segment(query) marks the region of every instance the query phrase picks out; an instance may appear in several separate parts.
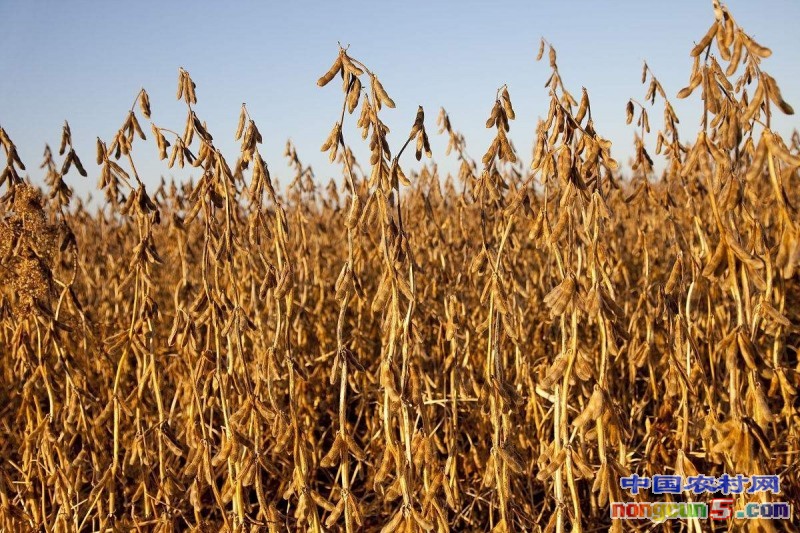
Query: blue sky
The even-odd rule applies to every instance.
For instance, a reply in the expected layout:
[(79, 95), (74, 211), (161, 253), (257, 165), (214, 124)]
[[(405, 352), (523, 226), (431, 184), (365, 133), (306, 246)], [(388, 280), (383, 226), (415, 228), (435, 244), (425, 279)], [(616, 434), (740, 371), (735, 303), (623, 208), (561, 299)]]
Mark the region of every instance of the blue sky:
[[(453, 125), (466, 135), (468, 151), (478, 160), (492, 138), (484, 126), (497, 88), (507, 83), (518, 116), (511, 126), (511, 138), (524, 160), (528, 162), (537, 118), (547, 112), (547, 95), (543, 85), (549, 75), (547, 63), (534, 61), (541, 35), (555, 45), (562, 77), (577, 98), (584, 85), (588, 88), (597, 130), (614, 142), (612, 154), (623, 162), (630, 156), (634, 129), (625, 125), (625, 105), (629, 96), (643, 100), (646, 88), (640, 84), (641, 64), (646, 59), (674, 100), (685, 138), (694, 138), (699, 118), (699, 91), (686, 102), (673, 97), (687, 83), (691, 62), (688, 52), (714, 19), (710, 0), (620, 0), (612, 2), (573, 0), (561, 2), (299, 2), (94, 2), (0, 1), (0, 123), (14, 140), (33, 178), (40, 179), (37, 167), (46, 142), (57, 147), (63, 120), (70, 121), (76, 148), (90, 174), (88, 181), (70, 173), (68, 180), (81, 194), (95, 187), (99, 170), (93, 163), (95, 136), (109, 141), (121, 124), (140, 86), (149, 91), (156, 125), (182, 130), (186, 107), (175, 99), (178, 67), (184, 66), (197, 84), (197, 114), (207, 123), (217, 145), (234, 161), (238, 150), (233, 138), (241, 102), (246, 102), (264, 137), (264, 154), (273, 173), (285, 185), (289, 172), (282, 154), (286, 138), (292, 138), (303, 161), (313, 166), (320, 184), (339, 173), (319, 149), (338, 117), (342, 96), (338, 83), (319, 89), (315, 83), (337, 54), (337, 41), (350, 45), (350, 52), (377, 73), (398, 107), (384, 113), (392, 145), (398, 148), (411, 125), (418, 105), (424, 106), (435, 159), (445, 171), (456, 168), (452, 158), (444, 156), (445, 139), (436, 133), (435, 118), (441, 105), (449, 111)], [(785, 99), (800, 111), (799, 2), (791, 0), (731, 0), (726, 3), (740, 26), (775, 53), (762, 66), (778, 80)], [(148, 135), (148, 145), (133, 150), (141, 174), (150, 185), (171, 172), (155, 158), (156, 147)], [(773, 126), (786, 134), (799, 124), (795, 117), (779, 117)], [(363, 155), (361, 139), (351, 132), (348, 141)], [(653, 127), (660, 125), (661, 106), (650, 112)], [(404, 162), (415, 165), (411, 154)]]

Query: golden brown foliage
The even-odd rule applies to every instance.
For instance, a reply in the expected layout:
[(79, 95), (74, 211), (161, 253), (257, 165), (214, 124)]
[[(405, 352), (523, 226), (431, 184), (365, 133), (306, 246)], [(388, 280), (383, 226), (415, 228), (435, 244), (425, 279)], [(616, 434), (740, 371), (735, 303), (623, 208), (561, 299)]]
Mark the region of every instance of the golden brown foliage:
[[(191, 184), (164, 183), (148, 192), (134, 165), (133, 146), (147, 140), (139, 120), (150, 119), (150, 98), (142, 89), (110, 145), (98, 138), (96, 160), (106, 205), (94, 213), (73, 197), (65, 178), (72, 168), (86, 176), (65, 123), (58, 156), (45, 149), (45, 194), (19, 176), (25, 168), (10, 137), (0, 128), (5, 156), (0, 231), (0, 525), (7, 530), (196, 530), (576, 531), (623, 527), (608, 520), (608, 502), (631, 499), (618, 486), (623, 474), (781, 474), (784, 499), (800, 506), (798, 360), (800, 234), (797, 223), (799, 138), (787, 142), (769, 128), (773, 111), (791, 112), (774, 79), (760, 68), (771, 52), (744, 33), (724, 6), (714, 3), (715, 22), (691, 53), (695, 61), (683, 98), (702, 89), (703, 128), (692, 145), (679, 140), (676, 115), (661, 84), (645, 64), (646, 104), (631, 99), (625, 113), (638, 126), (630, 179), (623, 182), (609, 142), (596, 130), (586, 89), (577, 101), (563, 84), (554, 48), (543, 40), (538, 57), (550, 60), (549, 109), (538, 125), (531, 169), (523, 169), (509, 135), (515, 115), (508, 87), (498, 89), (486, 125), (495, 135), (479, 164), (468, 155), (465, 141), (442, 108), (437, 123), (459, 165), (458, 176), (441, 176), (433, 165), (407, 174), (401, 156), (413, 142), (416, 159), (432, 156), (422, 107), (394, 156), (380, 113), (396, 105), (374, 73), (342, 48), (319, 86), (341, 79), (342, 107), (322, 149), (341, 165), (343, 180), (321, 189), (290, 143), (285, 151), (296, 176), (285, 191), (277, 191), (259, 149), (263, 137), (243, 105), (235, 134), (242, 150), (233, 165), (220, 153), (208, 128), (195, 112), (196, 84), (180, 68), (177, 96), (188, 108), (183, 133), (151, 124), (153, 147), (168, 166), (193, 167), (199, 179)], [(655, 154), (666, 157), (666, 168), (658, 179), (644, 140), (651, 127), (648, 110), (662, 100), (665, 120), (656, 137)], [(358, 165), (343, 134), (346, 120), (354, 121), (369, 147), (369, 165)], [(790, 525), (760, 523), (765, 531)]]

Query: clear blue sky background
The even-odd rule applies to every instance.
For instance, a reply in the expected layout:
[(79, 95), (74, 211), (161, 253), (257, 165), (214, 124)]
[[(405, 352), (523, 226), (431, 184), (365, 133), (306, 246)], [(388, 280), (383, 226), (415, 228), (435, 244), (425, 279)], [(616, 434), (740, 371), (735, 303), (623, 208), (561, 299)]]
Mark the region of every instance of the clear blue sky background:
[[(510, 134), (521, 156), (528, 162), (537, 118), (547, 112), (547, 95), (543, 85), (549, 74), (547, 63), (534, 61), (541, 35), (557, 46), (560, 72), (576, 97), (584, 85), (589, 91), (597, 130), (615, 143), (611, 153), (624, 162), (630, 157), (634, 128), (625, 125), (624, 107), (629, 97), (643, 99), (646, 88), (640, 84), (641, 63), (646, 59), (676, 103), (685, 138), (694, 138), (699, 118), (699, 91), (687, 102), (673, 97), (687, 82), (692, 60), (687, 53), (714, 20), (710, 0), (620, 0), (609, 2), (576, 0), (561, 2), (283, 2), (28, 2), (0, 2), (0, 124), (8, 131), (35, 181), (44, 144), (58, 145), (62, 120), (69, 120), (78, 152), (91, 175), (87, 181), (72, 173), (69, 180), (81, 194), (95, 187), (99, 170), (93, 163), (95, 136), (110, 141), (142, 85), (150, 92), (155, 124), (182, 130), (185, 107), (174, 99), (179, 65), (187, 69), (197, 84), (198, 115), (207, 122), (218, 146), (234, 161), (238, 150), (233, 138), (241, 102), (246, 102), (264, 137), (264, 151), (274, 175), (285, 185), (289, 172), (282, 154), (286, 138), (292, 138), (302, 159), (313, 166), (320, 184), (339, 172), (318, 150), (338, 116), (342, 96), (338, 83), (320, 90), (315, 83), (337, 55), (337, 41), (351, 45), (350, 52), (377, 73), (398, 107), (384, 113), (393, 146), (398, 147), (411, 126), (418, 103), (424, 106), (435, 159), (445, 171), (456, 168), (452, 157), (444, 157), (445, 140), (436, 133), (435, 118), (441, 105), (449, 111), (454, 126), (466, 135), (468, 151), (478, 160), (492, 138), (484, 126), (497, 88), (506, 82), (518, 115)], [(726, 3), (741, 26), (775, 53), (762, 66), (776, 77), (786, 99), (800, 111), (800, 29), (800, 2), (793, 0), (731, 0)], [(155, 158), (156, 148), (148, 134), (148, 145), (134, 150), (140, 170), (150, 185), (171, 172)], [(774, 127), (787, 134), (799, 123), (796, 117), (778, 117)], [(650, 112), (653, 127), (661, 123), (661, 106)], [(361, 139), (350, 133), (349, 143), (361, 147)]]

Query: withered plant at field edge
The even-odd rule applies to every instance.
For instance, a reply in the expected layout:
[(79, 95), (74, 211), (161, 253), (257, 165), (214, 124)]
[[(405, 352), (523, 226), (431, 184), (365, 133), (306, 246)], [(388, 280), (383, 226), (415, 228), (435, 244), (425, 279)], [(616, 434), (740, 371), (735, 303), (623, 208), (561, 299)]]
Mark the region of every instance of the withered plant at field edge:
[[(594, 118), (588, 92), (572, 94), (561, 76), (554, 47), (542, 40), (537, 60), (549, 60), (548, 106), (536, 127), (531, 168), (524, 168), (510, 137), (515, 115), (508, 86), (499, 86), (486, 125), (495, 136), (478, 162), (443, 108), (436, 121), (460, 170), (445, 177), (429, 162), (412, 174), (407, 160), (432, 157), (423, 108), (393, 147), (383, 116), (395, 104), (373, 71), (341, 47), (319, 86), (342, 84), (342, 103), (323, 148), (342, 175), (322, 188), (290, 142), (285, 152), (295, 176), (283, 191), (275, 188), (260, 149), (262, 135), (243, 104), (235, 138), (242, 148), (235, 160), (224, 157), (196, 110), (196, 87), (188, 72), (180, 68), (177, 97), (187, 109), (186, 126), (174, 130), (152, 122), (149, 96), (142, 88), (114, 138), (97, 140), (96, 166), (85, 165), (75, 151), (68, 123), (58, 150), (44, 149), (43, 190), (30, 183), (9, 132), (0, 128), (5, 164), (0, 180), (0, 525), (7, 531), (201, 530), (206, 531), (592, 531), (653, 526), (609, 520), (609, 503), (634, 498), (619, 488), (621, 475), (780, 474), (782, 495), (742, 494), (735, 505), (775, 498), (800, 506), (800, 415), (798, 411), (800, 320), (799, 135), (786, 141), (770, 127), (773, 113), (794, 113), (762, 63), (772, 52), (745, 33), (725, 7), (713, 1), (714, 23), (693, 49), (689, 83), (676, 97), (702, 99), (701, 129), (690, 143), (680, 138), (672, 98), (647, 64), (643, 67), (644, 99), (630, 99), (625, 108), (636, 148), (625, 178)], [(148, 189), (136, 166), (135, 151), (156, 149), (168, 168), (189, 167), (195, 180)], [(71, 181), (98, 174), (105, 203), (92, 210), (74, 196)], [(781, 531), (798, 526), (792, 521), (731, 522), (746, 530)], [(691, 532), (730, 526), (690, 518), (683, 527)], [(350, 147), (368, 142), (369, 162), (357, 162)], [(650, 137), (652, 108), (663, 108), (663, 122)], [(664, 170), (656, 176), (654, 156), (662, 157)], [(687, 491), (680, 499), (703, 500)]]

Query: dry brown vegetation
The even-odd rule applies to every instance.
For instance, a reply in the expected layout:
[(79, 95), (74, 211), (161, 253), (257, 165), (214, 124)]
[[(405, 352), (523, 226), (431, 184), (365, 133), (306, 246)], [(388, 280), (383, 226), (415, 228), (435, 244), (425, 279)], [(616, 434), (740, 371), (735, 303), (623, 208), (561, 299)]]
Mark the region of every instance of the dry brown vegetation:
[[(285, 152), (297, 174), (285, 191), (275, 191), (259, 148), (262, 136), (243, 105), (237, 136), (242, 153), (226, 161), (195, 109), (195, 84), (181, 68), (178, 93), (189, 114), (182, 134), (153, 124), (147, 135), (169, 167), (194, 166), (197, 181), (145, 190), (131, 149), (150, 150), (139, 122), (150, 117), (150, 103), (144, 90), (111, 143), (98, 139), (96, 160), (106, 204), (97, 212), (73, 198), (69, 182), (76, 173), (86, 176), (66, 124), (58, 152), (45, 151), (43, 192), (19, 176), (25, 169), (7, 132), (0, 130), (5, 155), (0, 230), (0, 523), (7, 531), (174, 530), (595, 531), (611, 527), (607, 503), (631, 498), (618, 487), (624, 474), (781, 474), (782, 499), (800, 505), (798, 373), (799, 240), (797, 210), (800, 139), (784, 140), (769, 127), (773, 112), (793, 112), (761, 63), (771, 52), (746, 35), (723, 6), (714, 5), (716, 20), (694, 49), (690, 83), (677, 97), (702, 98), (704, 111), (698, 137), (681, 141), (669, 97), (645, 64), (645, 103), (628, 102), (628, 121), (636, 123), (636, 157), (625, 181), (593, 119), (587, 92), (575, 99), (561, 81), (554, 49), (543, 41), (538, 59), (550, 59), (549, 110), (537, 126), (532, 168), (522, 168), (508, 136), (514, 113), (508, 88), (499, 88), (486, 124), (497, 136), (477, 163), (443, 109), (437, 123), (461, 169), (456, 176), (440, 176), (433, 165), (408, 173), (409, 150), (431, 157), (422, 108), (403, 146), (390, 147), (381, 114), (394, 104), (374, 73), (342, 48), (320, 85), (339, 80), (344, 103), (323, 149), (342, 167), (342, 181), (320, 190), (290, 144)], [(658, 177), (644, 141), (652, 108), (664, 109), (654, 152), (667, 163)], [(352, 155), (344, 121), (355, 121), (372, 156), (359, 164)], [(790, 523), (731, 524), (783, 531)], [(712, 524), (698, 521), (683, 526), (706, 530)]]

